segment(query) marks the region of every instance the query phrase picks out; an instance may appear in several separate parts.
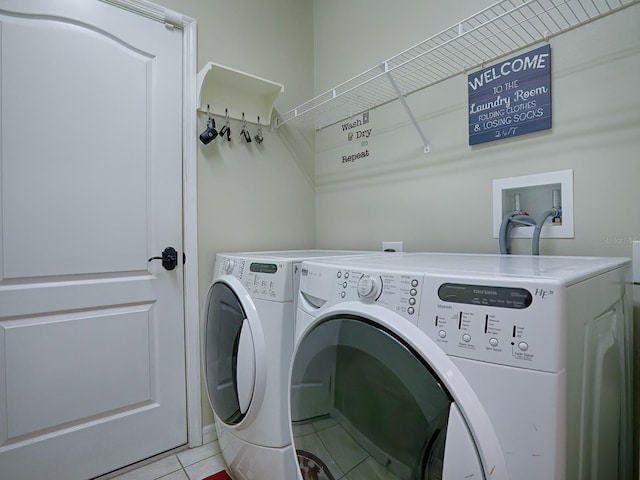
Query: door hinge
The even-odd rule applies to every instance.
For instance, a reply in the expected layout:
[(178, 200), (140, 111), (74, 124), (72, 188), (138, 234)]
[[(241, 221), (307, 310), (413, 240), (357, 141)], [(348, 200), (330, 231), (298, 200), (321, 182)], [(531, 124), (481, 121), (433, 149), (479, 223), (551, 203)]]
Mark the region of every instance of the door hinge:
[(176, 28), (183, 29), (183, 16), (179, 13), (170, 9), (165, 8), (164, 13), (164, 22), (167, 27), (171, 29)]

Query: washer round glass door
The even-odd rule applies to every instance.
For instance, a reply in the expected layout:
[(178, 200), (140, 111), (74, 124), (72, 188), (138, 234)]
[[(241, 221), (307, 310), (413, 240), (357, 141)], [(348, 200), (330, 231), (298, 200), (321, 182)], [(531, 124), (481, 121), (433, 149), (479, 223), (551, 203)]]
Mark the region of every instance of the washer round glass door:
[(229, 425), (239, 425), (247, 416), (250, 409), (256, 402), (262, 400), (259, 386), (263, 384), (264, 369), (260, 369), (258, 356), (260, 352), (261, 330), (253, 304), (245, 290), (235, 278), (218, 279), (210, 288), (208, 295), (205, 316), (205, 374), (208, 397), (214, 412), (219, 419)]
[[(438, 374), (425, 359), (425, 355), (390, 328), (365, 316), (345, 313), (327, 316), (311, 326), (299, 341), (293, 361), (291, 380), (291, 414), (294, 443), (301, 469), (317, 468), (331, 472), (324, 477), (383, 478), (410, 480), (433, 480), (465, 478), (487, 478), (492, 466), (483, 467), (480, 452), (458, 403)], [(437, 357), (457, 370), (443, 352), (435, 347)], [(405, 321), (410, 327), (409, 334), (426, 336), (413, 325)], [(492, 450), (499, 449), (492, 428)], [(499, 475), (491, 478), (506, 478), (504, 462)], [(320, 466), (312, 466), (308, 458), (318, 458)], [(504, 460), (500, 451), (498, 459)]]

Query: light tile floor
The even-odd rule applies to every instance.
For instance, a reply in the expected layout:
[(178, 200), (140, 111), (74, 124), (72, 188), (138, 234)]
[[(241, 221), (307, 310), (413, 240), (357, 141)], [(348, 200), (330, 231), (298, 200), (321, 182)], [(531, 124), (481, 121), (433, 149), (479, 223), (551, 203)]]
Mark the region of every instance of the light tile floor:
[[(401, 480), (374, 460), (342, 427), (334, 418), (327, 418), (308, 423), (294, 426), (295, 447), (312, 453), (324, 461), (336, 480)], [(221, 455), (219, 442), (215, 439), (200, 447), (186, 450), (167, 456), (149, 464), (110, 479), (108, 480), (200, 480), (226, 469), (226, 465)]]
[(295, 443), (295, 448), (305, 450), (315, 455), (324, 461), (333, 476), (338, 480), (401, 480), (382, 465), (381, 465), (350, 436), (334, 418), (326, 418), (309, 423), (294, 426), (293, 430)]
[(112, 480), (200, 480), (226, 469), (226, 465), (220, 453), (220, 447), (216, 439), (199, 447), (186, 450), (173, 454), (141, 467), (110, 479)]

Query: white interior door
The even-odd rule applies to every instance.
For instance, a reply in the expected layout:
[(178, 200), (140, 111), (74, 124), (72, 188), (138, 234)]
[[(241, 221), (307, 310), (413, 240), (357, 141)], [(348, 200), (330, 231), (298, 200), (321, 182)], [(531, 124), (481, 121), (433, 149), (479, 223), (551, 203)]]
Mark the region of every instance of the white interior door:
[(149, 259), (170, 245), (182, 254), (182, 31), (94, 0), (2, 0), (0, 10), (0, 477), (15, 480), (41, 478), (67, 480), (90, 478), (186, 443), (186, 406), (182, 261), (171, 272)]

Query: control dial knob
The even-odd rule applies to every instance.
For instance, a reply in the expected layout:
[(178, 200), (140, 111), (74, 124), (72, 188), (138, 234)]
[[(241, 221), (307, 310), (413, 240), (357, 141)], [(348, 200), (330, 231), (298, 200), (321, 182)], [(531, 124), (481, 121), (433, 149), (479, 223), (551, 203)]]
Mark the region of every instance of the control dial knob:
[(224, 267), (224, 269), (226, 274), (232, 274), (235, 266), (235, 262), (233, 259), (229, 259), (225, 262)]
[(358, 281), (357, 288), (358, 294), (361, 298), (372, 299), (376, 298), (379, 295), (381, 287), (381, 283), (379, 279), (374, 276), (367, 274), (363, 274)]

